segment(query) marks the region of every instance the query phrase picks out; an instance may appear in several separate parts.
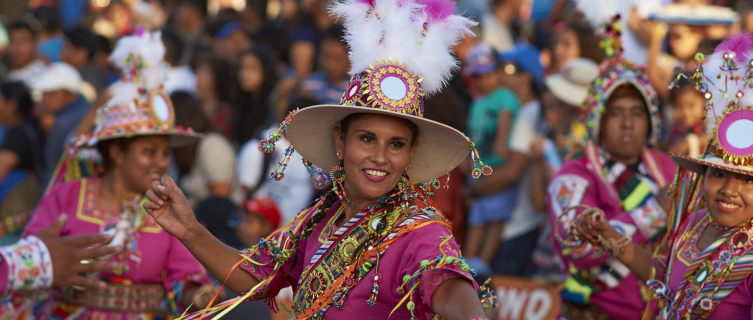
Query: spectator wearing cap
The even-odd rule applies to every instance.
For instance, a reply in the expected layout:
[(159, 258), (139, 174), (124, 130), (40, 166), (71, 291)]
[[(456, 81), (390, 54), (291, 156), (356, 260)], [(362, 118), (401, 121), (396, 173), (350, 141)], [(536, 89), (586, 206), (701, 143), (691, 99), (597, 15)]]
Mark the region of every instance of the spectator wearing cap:
[(320, 44), (320, 54), (319, 59), (322, 70), (312, 74), (303, 82), (303, 89), (310, 97), (314, 98), (323, 104), (339, 104), (342, 94), (347, 88), (349, 80), (348, 72), (350, 68), (350, 61), (348, 57), (348, 51), (344, 39), (345, 33), (342, 25), (336, 24), (325, 31), (325, 33)]
[(216, 52), (235, 65), (238, 64), (241, 53), (249, 49), (251, 45), (251, 41), (248, 33), (240, 22), (233, 21), (225, 24), (219, 29), (216, 35), (214, 47)]
[(63, 62), (51, 63), (33, 83), (31, 87), (42, 95), (41, 104), (44, 119), (52, 119), (51, 123), (43, 122), (43, 128), (48, 128), (44, 152), (44, 168), (42, 176), (43, 183), (48, 181), (58, 161), (62, 154), (70, 134), (85, 115), (89, 109), (90, 103), (79, 93), (83, 82), (79, 73), (75, 68)]
[(542, 132), (541, 111), (540, 103), (536, 99), (536, 83), (542, 83), (543, 69), (538, 60), (539, 52), (528, 44), (519, 44), (500, 55), (500, 82), (510, 87), (522, 104), (511, 127), (509, 148), (505, 163), (494, 168), (495, 174), (491, 176), (482, 178), (468, 186), (467, 194), (482, 197), (492, 195), (515, 186), (519, 189), (512, 211), (511, 218), (498, 238), (488, 239), (500, 243), (497, 251), (491, 254), (494, 258), (491, 264), (492, 271), (496, 274), (520, 277), (530, 277), (535, 271), (532, 256), (539, 234), (539, 228), (545, 219), (545, 215), (539, 213), (532, 204), (530, 193), (531, 174), (530, 159), (531, 149), (534, 139)]
[(29, 86), (34, 78), (44, 72), (45, 67), (44, 63), (36, 58), (36, 46), (37, 44), (35, 31), (27, 23), (19, 22), (8, 26), (9, 42), (7, 52), (9, 67), (9, 80), (19, 80), (24, 82)]
[(277, 203), (274, 198), (268, 195), (261, 194), (251, 199), (244, 202), (244, 208), (246, 212), (243, 222), (238, 233), (239, 236), (247, 248), (259, 242), (259, 240), (266, 237), (278, 228), (282, 222), (282, 213)]
[[(507, 161), (509, 138), (520, 104), (514, 93), (508, 89), (501, 86), (499, 73), (503, 72), (497, 51), (489, 44), (483, 43), (475, 46), (471, 49), (466, 65), (467, 71), (472, 77), (472, 84), (481, 95), (471, 103), (467, 120), (467, 134), (475, 143), (479, 156), (483, 159), (485, 164), (495, 167), (502, 165)], [(511, 218), (518, 191), (514, 185), (494, 193), (480, 197), (467, 193), (465, 198), (474, 198), (468, 214), (469, 231), (464, 254), (470, 266), (482, 275), (491, 275), (490, 265), (499, 245), (499, 237), (505, 227), (505, 223)], [(471, 186), (477, 182), (472, 179), (468, 179)]]
[[(92, 63), (92, 61), (97, 50), (97, 39), (93, 33), (87, 29), (81, 28), (76, 28), (65, 33), (65, 41), (60, 56), (61, 61), (77, 69), (81, 75), (82, 80), (85, 82), (84, 89), (89, 90), (87, 87), (91, 85), (98, 94), (107, 87), (106, 75)], [(89, 101), (93, 101), (96, 96), (92, 97), (90, 92), (83, 92)]]

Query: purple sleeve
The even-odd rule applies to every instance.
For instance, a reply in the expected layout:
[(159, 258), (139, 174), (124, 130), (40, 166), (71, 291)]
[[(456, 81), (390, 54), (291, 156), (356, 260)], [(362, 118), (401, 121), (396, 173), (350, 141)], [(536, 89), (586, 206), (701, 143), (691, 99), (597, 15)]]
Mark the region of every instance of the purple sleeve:
[[(432, 261), (443, 254), (439, 246), (445, 238), (452, 237), (451, 233), (443, 224), (433, 223), (403, 235), (390, 249), (399, 249), (403, 254), (399, 264), (397, 281), (402, 281), (403, 275), (412, 275), (421, 268), (421, 264), (423, 260)], [(455, 278), (466, 279), (473, 286), (474, 290), (478, 290), (478, 285), (473, 279), (470, 273), (462, 270), (458, 265), (446, 264), (439, 268), (428, 270), (421, 275), (421, 282), (417, 289), (420, 299), (417, 301), (423, 301), (433, 313), (432, 296), (436, 289), (445, 281)], [(446, 242), (441, 248), (447, 257), (460, 257), (460, 250), (454, 238)]]

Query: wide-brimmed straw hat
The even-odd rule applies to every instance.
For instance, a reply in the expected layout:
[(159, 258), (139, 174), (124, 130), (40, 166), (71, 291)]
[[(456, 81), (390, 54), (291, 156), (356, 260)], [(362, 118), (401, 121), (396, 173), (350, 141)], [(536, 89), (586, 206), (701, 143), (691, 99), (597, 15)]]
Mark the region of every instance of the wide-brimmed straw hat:
[(148, 33), (141, 29), (132, 35), (120, 39), (109, 60), (123, 71), (123, 78), (108, 89), (110, 99), (104, 107), (98, 110), (94, 130), (90, 134), (79, 137), (77, 144), (85, 144), (90, 147), (101, 141), (119, 138), (129, 138), (148, 135), (169, 135), (171, 147), (177, 147), (198, 141), (202, 135), (188, 128), (175, 125), (175, 116), (174, 107), (170, 98), (163, 90), (169, 67), (163, 60), (165, 48), (161, 40), (160, 32)]
[[(424, 109), (423, 99), (425, 95), (438, 92), (458, 65), (449, 49), (476, 23), (454, 14), (455, 3), (451, 0), (430, 1), (394, 0), (382, 0), (364, 1), (349, 0), (335, 3), (331, 11), (343, 19), (352, 67), (349, 86), (341, 98), (340, 105), (320, 105), (302, 109), (292, 116), (287, 124), (287, 137), (304, 158), (319, 168), (328, 169), (338, 165), (333, 135), (333, 131), (346, 116), (359, 113), (393, 116), (411, 121), (419, 128), (418, 145), (407, 172), (411, 184), (417, 184), (437, 178), (447, 173), (461, 163), (473, 147), (472, 142), (462, 133), (446, 125), (423, 118)], [(475, 175), (490, 173), (490, 168), (483, 169), (477, 168)]]
[(185, 128), (175, 125), (175, 116), (174, 107), (169, 97), (163, 90), (163, 85), (166, 79), (168, 67), (163, 61), (165, 49), (159, 32), (150, 33), (141, 28), (132, 35), (120, 38), (109, 60), (122, 71), (123, 78), (108, 88), (106, 93), (110, 96), (105, 106), (97, 110), (94, 129), (91, 133), (79, 135), (66, 149), (48, 184), (47, 193), (56, 183), (80, 179), (86, 176), (96, 176), (101, 174), (93, 163), (90, 152), (82, 150), (95, 147), (102, 141), (120, 138), (131, 138), (139, 136), (169, 136), (172, 148), (198, 141), (203, 135), (195, 132), (190, 128)]
[(599, 75), (599, 65), (591, 59), (583, 58), (578, 58), (566, 62), (562, 69), (558, 73), (547, 76), (544, 80), (547, 89), (558, 99), (574, 107), (580, 107), (587, 96), (588, 88), (591, 84)]
[(753, 37), (747, 33), (728, 36), (708, 58), (700, 53), (696, 55), (697, 66), (694, 73), (689, 80), (696, 83), (696, 89), (707, 99), (706, 116), (715, 122), (710, 126), (711, 134), (710, 139), (703, 154), (696, 158), (673, 153), (672, 158), (679, 166), (702, 175), (708, 166), (753, 176), (753, 89), (749, 86), (753, 81)]

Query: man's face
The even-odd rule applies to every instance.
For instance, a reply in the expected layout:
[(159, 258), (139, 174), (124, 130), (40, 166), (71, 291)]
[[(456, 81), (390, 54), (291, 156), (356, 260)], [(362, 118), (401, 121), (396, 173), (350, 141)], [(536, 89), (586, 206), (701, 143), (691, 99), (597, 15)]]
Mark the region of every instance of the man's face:
[(17, 29), (10, 32), (9, 37), (9, 42), (8, 53), (12, 69), (19, 69), (24, 67), (33, 61), (36, 55), (35, 52), (36, 42), (34, 36), (29, 30), (23, 29)]
[(348, 71), (350, 68), (350, 63), (347, 49), (342, 42), (332, 39), (325, 39), (321, 44), (321, 63), (329, 81), (336, 81), (347, 77)]
[(73, 45), (70, 41), (66, 40), (60, 54), (61, 61), (66, 63), (78, 69), (83, 68), (88, 62), (88, 54), (87, 50), (81, 49)]
[(605, 115), (604, 126), (601, 130), (603, 139), (602, 144), (607, 151), (618, 160), (626, 164), (632, 164), (639, 159), (642, 148), (647, 141), (650, 123), (648, 111), (644, 103), (639, 97), (631, 96), (626, 96), (612, 100)]
[(42, 95), (41, 104), (44, 112), (49, 113), (56, 113), (62, 110), (68, 104), (72, 94), (67, 91), (63, 89), (53, 91), (45, 92)]

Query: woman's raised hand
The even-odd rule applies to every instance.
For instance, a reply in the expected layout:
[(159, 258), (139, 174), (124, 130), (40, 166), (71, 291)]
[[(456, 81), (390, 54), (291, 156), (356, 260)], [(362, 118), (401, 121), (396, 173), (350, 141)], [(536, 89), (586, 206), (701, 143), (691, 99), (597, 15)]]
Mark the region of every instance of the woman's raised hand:
[(142, 205), (146, 210), (165, 231), (182, 241), (191, 236), (191, 230), (199, 224), (184, 194), (176, 184), (172, 178), (168, 176), (163, 176), (160, 181), (156, 180), (152, 182), (152, 188), (146, 191), (146, 195), (149, 200)]
[(603, 216), (598, 216), (598, 218), (593, 219), (589, 217), (576, 221), (575, 229), (577, 234), (581, 240), (597, 246), (601, 246), (600, 239), (618, 238), (622, 235), (615, 230)]

